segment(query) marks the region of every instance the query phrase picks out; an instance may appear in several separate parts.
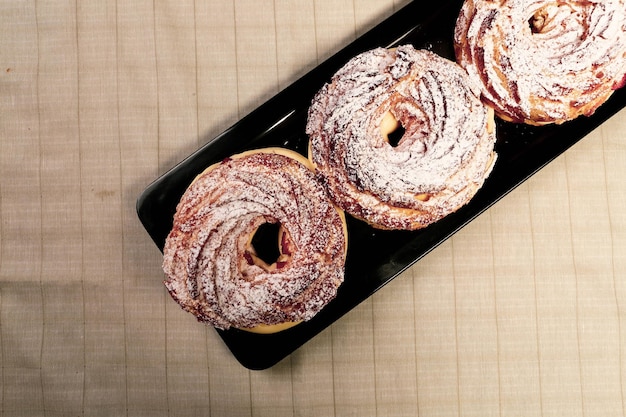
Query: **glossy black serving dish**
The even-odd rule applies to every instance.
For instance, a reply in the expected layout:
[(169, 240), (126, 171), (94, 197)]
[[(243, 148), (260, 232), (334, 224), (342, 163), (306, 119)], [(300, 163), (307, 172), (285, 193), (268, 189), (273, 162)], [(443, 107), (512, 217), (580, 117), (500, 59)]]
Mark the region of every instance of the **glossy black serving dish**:
[[(310, 321), (274, 335), (260, 335), (237, 330), (217, 331), (242, 366), (252, 369), (264, 369), (274, 365), (374, 293), (583, 137), (626, 105), (626, 88), (618, 91), (591, 117), (581, 117), (572, 122), (557, 126), (534, 127), (497, 121), (497, 150), (498, 156), (496, 166), (482, 188), (469, 204), (440, 221), (420, 231), (380, 231), (348, 216), (349, 242), (344, 282), (335, 299)], [(149, 234), (161, 251), (172, 224), (172, 218), (178, 201), (193, 178), (211, 164), (245, 150), (273, 146), (287, 147), (306, 155), (308, 138), (304, 132), (308, 107), (314, 94), (344, 64), (356, 54), (375, 47), (390, 47), (405, 44), (430, 50), (450, 59), (454, 59), (452, 40), (455, 22), (462, 0), (441, 0), (436, 2), (412, 2), (349, 45), (205, 145), (147, 187), (137, 201), (138, 216)]]

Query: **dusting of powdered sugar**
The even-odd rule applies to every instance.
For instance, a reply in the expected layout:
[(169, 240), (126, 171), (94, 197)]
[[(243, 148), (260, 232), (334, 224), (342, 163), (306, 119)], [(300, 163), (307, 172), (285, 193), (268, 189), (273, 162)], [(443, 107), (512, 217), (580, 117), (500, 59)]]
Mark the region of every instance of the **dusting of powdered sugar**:
[[(198, 319), (219, 328), (244, 327), (293, 321), (308, 320), (335, 296), (338, 287), (343, 281), (343, 266), (346, 241), (342, 219), (323, 191), (313, 173), (302, 164), (286, 156), (269, 153), (255, 153), (246, 157), (228, 159), (199, 177), (184, 194), (177, 208), (173, 228), (166, 240), (163, 267), (168, 277), (166, 285), (172, 296), (185, 309), (196, 315)], [(287, 230), (295, 248), (286, 264), (273, 270), (248, 262), (245, 253), (252, 235), (262, 223), (278, 223)]]
[[(336, 202), (348, 212), (380, 227), (410, 229), (421, 227), (446, 215), (468, 201), (490, 171), (494, 158), (495, 133), (487, 131), (490, 114), (477, 95), (478, 88), (470, 84), (466, 73), (455, 63), (427, 51), (417, 50), (410, 46), (401, 46), (393, 50), (379, 48), (360, 54), (349, 61), (315, 97), (310, 108), (307, 130), (311, 140), (312, 158)], [(380, 123), (389, 112), (406, 130), (397, 146), (391, 146), (381, 132)], [(428, 193), (427, 202), (415, 197)]]
[(455, 44), (458, 62), (465, 67), (472, 79), (481, 84), (483, 96), (503, 117), (521, 122), (549, 123), (570, 120), (582, 114), (590, 115), (608, 98), (614, 89), (620, 86), (626, 71), (626, 5), (624, 0), (578, 1), (548, 2), (544, 0), (511, 0), (504, 3), (483, 0), (465, 1), (455, 27)]

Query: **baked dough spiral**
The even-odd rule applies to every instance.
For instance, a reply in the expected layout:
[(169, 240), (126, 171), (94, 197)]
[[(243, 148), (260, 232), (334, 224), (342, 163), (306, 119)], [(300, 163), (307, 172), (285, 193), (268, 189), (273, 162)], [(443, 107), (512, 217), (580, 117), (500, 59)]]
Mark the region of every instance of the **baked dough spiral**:
[(483, 99), (505, 120), (538, 125), (550, 123), (562, 123), (582, 115), (590, 115), (609, 98), (613, 91), (623, 85), (626, 71), (626, 6), (624, 0), (590, 0), (580, 1), (512, 0), (504, 1), (482, 0), (466, 0), (457, 19), (454, 37), (457, 62), (465, 68), (473, 80), (481, 85)]
[[(362, 53), (345, 64), (315, 96), (310, 107), (306, 131), (310, 139), (309, 156), (323, 180), (333, 201), (347, 212), (377, 228), (413, 230), (424, 227), (456, 210), (467, 202), (483, 184), (495, 161), (493, 112), (480, 102), (477, 88), (472, 87), (465, 72), (455, 63), (430, 52), (404, 45), (391, 50), (379, 48)], [(397, 144), (390, 137), (397, 130), (404, 132)]]
[[(285, 149), (269, 148), (236, 155), (210, 167), (196, 178), (181, 198), (164, 249), (163, 268), (167, 276), (165, 284), (171, 295), (183, 309), (195, 315), (198, 320), (221, 329), (234, 327), (263, 332), (272, 332), (311, 318), (334, 297), (344, 277), (344, 266), (347, 237), (343, 213), (330, 202), (304, 157)], [(259, 258), (251, 240), (259, 227), (267, 223), (279, 224), (278, 243), (281, 255), (270, 265)]]

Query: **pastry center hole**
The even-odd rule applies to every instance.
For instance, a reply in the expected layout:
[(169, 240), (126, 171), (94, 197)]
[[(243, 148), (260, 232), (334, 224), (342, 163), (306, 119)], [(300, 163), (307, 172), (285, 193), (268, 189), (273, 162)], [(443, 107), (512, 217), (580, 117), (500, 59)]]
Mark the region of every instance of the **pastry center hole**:
[(385, 141), (389, 143), (389, 145), (393, 147), (397, 147), (401, 141), (406, 131), (400, 122), (395, 118), (391, 112), (387, 112), (383, 118), (381, 122), (381, 132)]
[(528, 21), (532, 34), (538, 34), (543, 33), (544, 29), (547, 25), (549, 16), (547, 11), (543, 10), (538, 10)]
[(252, 238), (251, 243), (256, 253), (256, 256), (268, 265), (275, 263), (278, 259), (280, 255), (279, 242), (279, 237), (280, 223), (265, 223), (260, 225)]
[(393, 147), (397, 147), (403, 137), (405, 133), (405, 129), (402, 125), (398, 124), (398, 128), (391, 132), (387, 135), (388, 141), (389, 144)]

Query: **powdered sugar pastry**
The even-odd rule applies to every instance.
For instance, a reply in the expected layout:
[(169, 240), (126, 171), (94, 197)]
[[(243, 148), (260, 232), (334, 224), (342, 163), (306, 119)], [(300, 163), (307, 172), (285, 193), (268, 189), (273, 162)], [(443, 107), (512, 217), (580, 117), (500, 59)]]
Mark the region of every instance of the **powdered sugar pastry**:
[[(314, 98), (310, 108), (307, 129), (311, 142), (310, 157), (324, 181), (334, 202), (351, 214), (381, 229), (418, 229), (440, 219), (466, 203), (483, 183), (495, 162), (493, 114), (478, 99), (478, 88), (472, 85), (464, 71), (453, 62), (426, 51), (417, 50), (407, 45), (391, 50), (380, 48), (365, 52), (355, 57), (339, 70)], [(404, 132), (397, 144), (389, 139), (395, 129)]]
[[(282, 155), (260, 152), (242, 157), (234, 157), (212, 167), (198, 177), (181, 198), (174, 219), (173, 227), (165, 242), (163, 268), (168, 277), (165, 284), (173, 298), (186, 310), (192, 313), (201, 321), (223, 329), (233, 326), (243, 328), (306, 320), (312, 317), (336, 295), (337, 288), (343, 281), (346, 242), (341, 215), (328, 199), (312, 172), (299, 162)], [(269, 265), (257, 258), (251, 239), (258, 227), (266, 223), (277, 223), (281, 225), (280, 246), (282, 254), (277, 261)]]
[(484, 0), (467, 0), (462, 7), (455, 30), (455, 44), (457, 60), (468, 72), (471, 78), (480, 85), (484, 100), (495, 108), (497, 114), (507, 120), (532, 124), (562, 123), (582, 115), (590, 115), (609, 98), (613, 91), (623, 85), (626, 72), (626, 3), (622, 0), (553, 1), (539, 0), (510, 0), (503, 2)]

